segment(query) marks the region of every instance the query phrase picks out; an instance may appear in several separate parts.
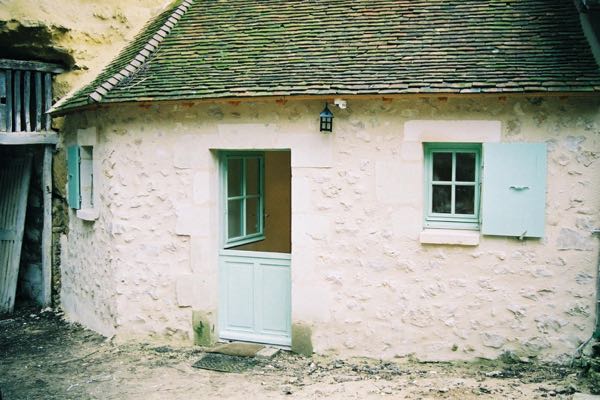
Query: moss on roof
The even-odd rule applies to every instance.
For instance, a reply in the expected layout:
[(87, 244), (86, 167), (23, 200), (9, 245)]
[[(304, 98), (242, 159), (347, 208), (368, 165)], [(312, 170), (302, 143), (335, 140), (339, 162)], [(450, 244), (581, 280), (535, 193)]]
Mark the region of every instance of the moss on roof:
[[(150, 56), (130, 77), (121, 81), (101, 96), (100, 103), (271, 96), (429, 93), (600, 92), (600, 73), (583, 33), (575, 5), (565, 0), (521, 0), (517, 1), (479, 0), (313, 0), (309, 1), (241, 0), (188, 0), (191, 5)], [(58, 106), (58, 112), (87, 105), (94, 90), (127, 65), (177, 9), (175, 4), (146, 26), (142, 32), (94, 81)]]

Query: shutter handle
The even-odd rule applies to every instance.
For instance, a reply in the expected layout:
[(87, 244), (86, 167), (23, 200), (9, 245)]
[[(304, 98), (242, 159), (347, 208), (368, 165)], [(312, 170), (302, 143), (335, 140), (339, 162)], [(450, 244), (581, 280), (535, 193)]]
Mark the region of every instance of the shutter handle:
[(511, 185), (510, 188), (511, 189), (518, 191), (526, 190), (529, 189), (529, 186), (517, 186)]

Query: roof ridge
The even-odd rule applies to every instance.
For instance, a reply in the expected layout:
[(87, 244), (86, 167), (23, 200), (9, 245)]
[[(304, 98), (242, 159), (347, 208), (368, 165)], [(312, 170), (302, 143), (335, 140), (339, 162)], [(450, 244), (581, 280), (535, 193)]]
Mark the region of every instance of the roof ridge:
[(188, 9), (193, 4), (194, 0), (183, 0), (181, 4), (174, 10), (164, 23), (146, 43), (143, 47), (123, 69), (107, 79), (93, 90), (88, 96), (89, 102), (100, 102), (105, 95), (111, 90), (124, 80), (131, 77), (138, 72), (151, 55), (155, 53), (164, 39), (176, 25)]

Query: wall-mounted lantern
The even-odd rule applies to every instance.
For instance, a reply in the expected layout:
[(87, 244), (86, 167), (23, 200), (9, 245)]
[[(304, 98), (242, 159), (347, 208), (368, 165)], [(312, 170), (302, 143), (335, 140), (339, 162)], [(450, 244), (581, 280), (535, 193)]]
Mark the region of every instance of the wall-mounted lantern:
[(325, 104), (325, 108), (323, 110), (320, 114), (320, 131), (323, 132), (332, 132), (332, 126), (333, 116), (332, 112), (328, 109), (327, 104)]

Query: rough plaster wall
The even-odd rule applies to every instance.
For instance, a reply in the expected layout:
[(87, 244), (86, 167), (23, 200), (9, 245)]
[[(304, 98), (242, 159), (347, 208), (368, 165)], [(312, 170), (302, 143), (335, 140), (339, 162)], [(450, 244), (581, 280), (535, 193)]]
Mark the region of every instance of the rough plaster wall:
[[(147, 110), (123, 107), (101, 112), (83, 122), (72, 116), (73, 125), (95, 125), (103, 135), (103, 212), (110, 215), (101, 216), (88, 240), (111, 249), (115, 286), (98, 288), (106, 298), (116, 293), (117, 334), (125, 336), (170, 335), (179, 338), (191, 335), (191, 309), (203, 310), (216, 322), (217, 302), (217, 168), (211, 149), (290, 148), (292, 156), (292, 320), (312, 327), (314, 350), (349, 356), (390, 357), (414, 353), (418, 358), (439, 360), (497, 356), (506, 350), (561, 361), (592, 333), (594, 285), (599, 245), (588, 231), (599, 224), (600, 192), (600, 101), (589, 98), (550, 99), (453, 99), (417, 98), (409, 100), (371, 101), (349, 100), (348, 110), (335, 110), (334, 134), (318, 134), (316, 117), (322, 107), (322, 102), (252, 103), (239, 105), (215, 104), (153, 106)], [(499, 120), (502, 124), (502, 141), (546, 141), (549, 145), (546, 237), (542, 241), (483, 236), (478, 247), (423, 245), (418, 240), (422, 228), (423, 174), (421, 145), (405, 141), (403, 130), (406, 121), (425, 120)], [(68, 247), (72, 255), (86, 252), (81, 223), (72, 221)], [(94, 260), (88, 260), (77, 268), (78, 272), (104, 268)], [(72, 272), (73, 295), (82, 296), (75, 288), (82, 279)], [(70, 265), (84, 261), (74, 257)]]
[(187, 308), (178, 308), (176, 286), (188, 284), (191, 272), (190, 257), (190, 237), (175, 235), (176, 205), (190, 200), (192, 196), (193, 176), (189, 170), (173, 168), (173, 149), (168, 144), (169, 134), (132, 126), (128, 124), (122, 131), (107, 132), (107, 150), (110, 154), (107, 161), (111, 172), (106, 172), (108, 197), (107, 206), (111, 208), (113, 219), (111, 227), (111, 237), (115, 252), (114, 258), (117, 287), (117, 327), (121, 334), (135, 333), (142, 329), (152, 335), (165, 335), (186, 339), (191, 328), (191, 310)]
[[(68, 319), (78, 322), (107, 336), (114, 335), (117, 317), (115, 260), (113, 256), (114, 248), (110, 234), (111, 230), (110, 193), (100, 192), (99, 219), (93, 222), (82, 220), (76, 217), (74, 210), (68, 208), (68, 233), (61, 235), (60, 270), (61, 279), (60, 292), (61, 305)], [(110, 170), (108, 160), (109, 149), (104, 146), (105, 140), (98, 132), (98, 142), (94, 149), (94, 154), (100, 162), (102, 174), (97, 177), (100, 188), (104, 183), (104, 177)], [(64, 136), (64, 147), (76, 143), (76, 134)], [(67, 132), (76, 132), (77, 127), (68, 124), (64, 127)], [(80, 119), (74, 122), (87, 125), (86, 119)]]

